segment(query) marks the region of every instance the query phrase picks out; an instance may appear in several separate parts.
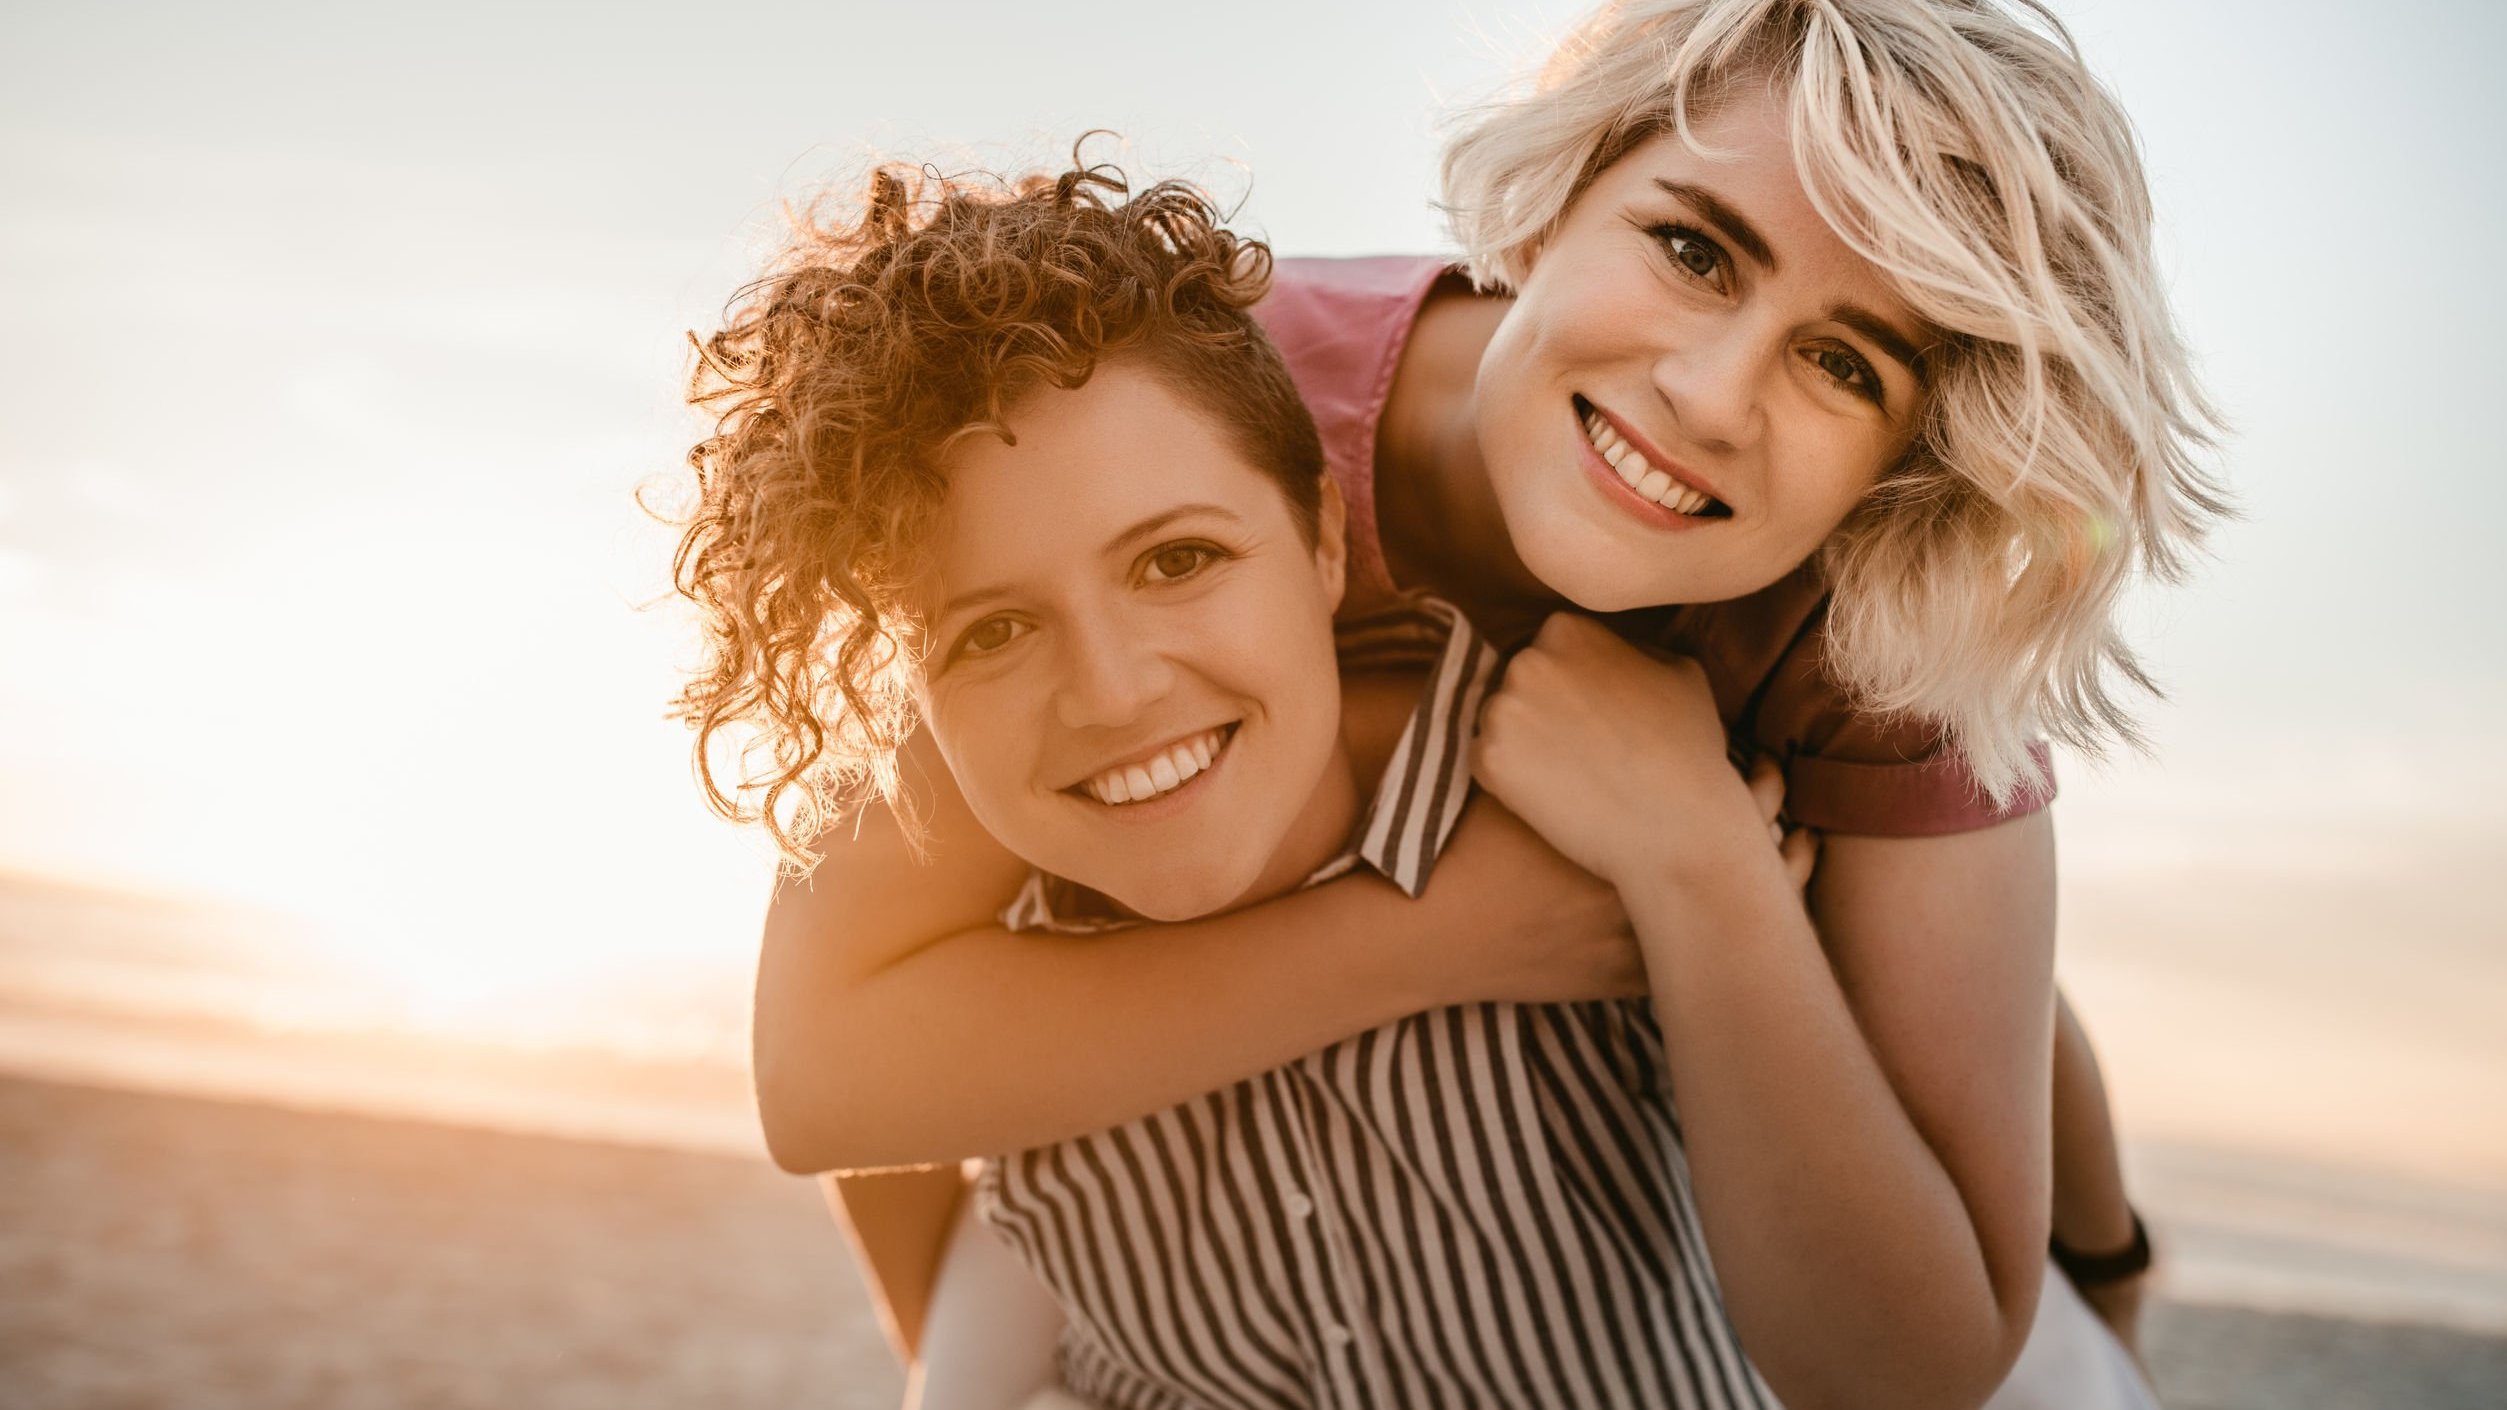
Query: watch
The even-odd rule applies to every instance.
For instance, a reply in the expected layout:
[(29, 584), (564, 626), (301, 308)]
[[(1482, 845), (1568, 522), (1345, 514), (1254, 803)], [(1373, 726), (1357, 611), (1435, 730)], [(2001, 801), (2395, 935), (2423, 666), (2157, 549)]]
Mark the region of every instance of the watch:
[(2108, 1253), (2086, 1254), (2071, 1250), (2058, 1239), (2050, 1238), (2050, 1254), (2052, 1259), (2074, 1285), (2084, 1289), (2123, 1281), (2146, 1272), (2152, 1263), (2152, 1249), (2146, 1228), (2138, 1212), (2134, 1210), (2132, 1219), (2133, 1231), (2130, 1243), (2122, 1249)]

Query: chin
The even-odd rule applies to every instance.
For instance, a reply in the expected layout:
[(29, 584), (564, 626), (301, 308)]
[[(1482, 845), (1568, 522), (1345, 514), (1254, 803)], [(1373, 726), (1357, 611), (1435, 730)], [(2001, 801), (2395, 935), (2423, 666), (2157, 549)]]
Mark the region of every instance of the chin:
[(1107, 885), (1086, 883), (1115, 900), (1127, 910), (1149, 921), (1171, 923), (1203, 918), (1228, 909), (1240, 901), (1253, 882), (1253, 877), (1206, 873), (1198, 875), (1183, 874), (1172, 868), (1153, 876), (1124, 878)]
[(1565, 513), (1555, 512), (1534, 521), (1547, 526), (1516, 536), (1516, 552), (1527, 570), (1548, 588), (1587, 612), (1610, 613), (1644, 608), (1721, 602), (1748, 596), (1784, 578), (1799, 562), (1737, 563), (1729, 552), (1700, 553), (1683, 544), (1665, 544), (1658, 539), (1635, 545), (1624, 544)]
[(1658, 572), (1651, 577), (1634, 570), (1612, 546), (1594, 544), (1591, 534), (1559, 531), (1568, 527), (1562, 523), (1550, 533), (1527, 533), (1516, 538), (1516, 550), (1524, 565), (1541, 583), (1585, 611), (1605, 614), (1689, 599), (1673, 595), (1677, 585)]
[(1555, 570), (1527, 561), (1527, 565), (1541, 582), (1580, 609), (1596, 614), (1614, 613), (1663, 604), (1673, 600), (1660, 591), (1640, 588), (1587, 558), (1569, 561)]

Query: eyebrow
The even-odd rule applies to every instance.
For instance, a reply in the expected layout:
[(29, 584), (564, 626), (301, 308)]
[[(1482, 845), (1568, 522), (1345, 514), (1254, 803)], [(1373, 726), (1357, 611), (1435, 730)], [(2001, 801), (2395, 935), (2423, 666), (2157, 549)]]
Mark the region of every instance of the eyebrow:
[(1657, 177), (1653, 183), (1667, 194), (1688, 204), (1733, 245), (1770, 273), (1777, 271), (1778, 263), (1769, 243), (1739, 212), (1709, 191), (1696, 185)]
[[(1174, 507), (1143, 519), (1119, 532), (1100, 548), (1101, 557), (1117, 554), (1138, 541), (1155, 535), (1178, 521), (1199, 516), (1211, 516), (1241, 525), (1242, 517), (1224, 506), (1208, 503), (1193, 503)], [(945, 621), (970, 608), (1012, 595), (1012, 587), (1003, 583), (969, 589), (948, 598), (933, 621)]]

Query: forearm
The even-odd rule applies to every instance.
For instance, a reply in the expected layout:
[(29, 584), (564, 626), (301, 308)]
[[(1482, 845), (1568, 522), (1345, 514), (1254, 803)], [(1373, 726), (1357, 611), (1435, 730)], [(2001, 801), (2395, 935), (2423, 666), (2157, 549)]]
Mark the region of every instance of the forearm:
[(1592, 622), (1561, 613), (1545, 623), (1484, 710), (1474, 773), (1558, 848), (1616, 886), (1635, 926), (1663, 1030), (1700, 1215), (1734, 1323), (1778, 1394), (1795, 1408), (1981, 1405), (2024, 1343), (2045, 1271), (2053, 872), (2051, 823), (2041, 812), (1942, 838), (1825, 838), (1807, 912), (1770, 833), (1763, 772), (1746, 781), (1725, 767), (1728, 740), (1706, 673), (1694, 661), (1649, 659)]
[(2133, 1215), (2126, 1193), (2110, 1105), (2095, 1054), (2069, 1003), (2058, 995), (2053, 1066), (2053, 1235), (2068, 1248), (2086, 1253), (2103, 1253), (2126, 1248), (2133, 1240)]
[(855, 1168), (942, 1161), (1025, 1148), (1117, 1124), (1244, 1078), (1436, 1002), (1415, 980), (1430, 967), (1400, 960), (1407, 946), (1432, 945), (1421, 908), (1375, 878), (1356, 876), (1220, 918), (1075, 938), (992, 929), (960, 933), (858, 974), (819, 975), (813, 992), (761, 970), (756, 1078), (771, 1151), (787, 1170)]
[(2035, 1283), (2007, 1275), (1988, 1258), (1976, 1207), (2002, 1192), (1962, 1190), (1895, 1091), (1773, 850), (1749, 851), (1765, 875), (1721, 875), (1713, 886), (1664, 884), (1623, 890), (1644, 951), (1666, 1040), (1700, 1217), (1736, 1328), (1780, 1398), (1800, 1410), (1823, 1405), (1939, 1407), (1982, 1403), (2005, 1371), (2033, 1314)]

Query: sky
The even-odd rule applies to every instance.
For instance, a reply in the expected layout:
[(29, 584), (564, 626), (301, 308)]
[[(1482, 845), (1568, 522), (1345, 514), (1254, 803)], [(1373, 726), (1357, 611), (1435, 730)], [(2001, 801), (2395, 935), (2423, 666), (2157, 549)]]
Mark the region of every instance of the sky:
[[(1498, 86), (1582, 5), (1415, 0), (1227, 6), (1164, 3), (755, 5), (699, 19), (683, 5), (15, 6), (0, 23), (0, 695), (0, 868), (235, 900), (311, 918), (343, 958), (455, 1012), (585, 978), (736, 970), (751, 956), (772, 853), (703, 811), (667, 701), (695, 650), (689, 616), (668, 600), (669, 531), (637, 509), (639, 486), (669, 497), (698, 426), (677, 399), (688, 346), (775, 239), (781, 206), (884, 156), (1006, 167), (1057, 164), (1084, 129), (1115, 130), (1136, 173), (1204, 180), (1288, 255), (1446, 249), (1431, 199), (1438, 122)], [(2431, 1019), (2468, 1026), (2507, 998), (2507, 907), (2488, 893), (2507, 848), (2507, 753), (2489, 723), (2507, 710), (2507, 450), (2492, 432), (2507, 375), (2507, 161), (2507, 11), (2488, 3), (2082, 0), (2057, 5), (2141, 129), (2161, 217), (2161, 248), (2190, 342), (2235, 427), (2220, 461), (2244, 511), (2188, 586), (2137, 599), (2132, 624), (2173, 698), (2151, 710), (2152, 756), (2066, 767), (2067, 977), (2102, 998), (2151, 1122), (2202, 1128), (2207, 1108), (2166, 1105), (2183, 1057), (2165, 1032), (2227, 1008), (2292, 1054), (2330, 1025), (2393, 1061), (2362, 1085), (2476, 1071), (2499, 1052), (2464, 1038), (2430, 1058), (2409, 1042)], [(2430, 1156), (2507, 1174), (2507, 1137)]]

